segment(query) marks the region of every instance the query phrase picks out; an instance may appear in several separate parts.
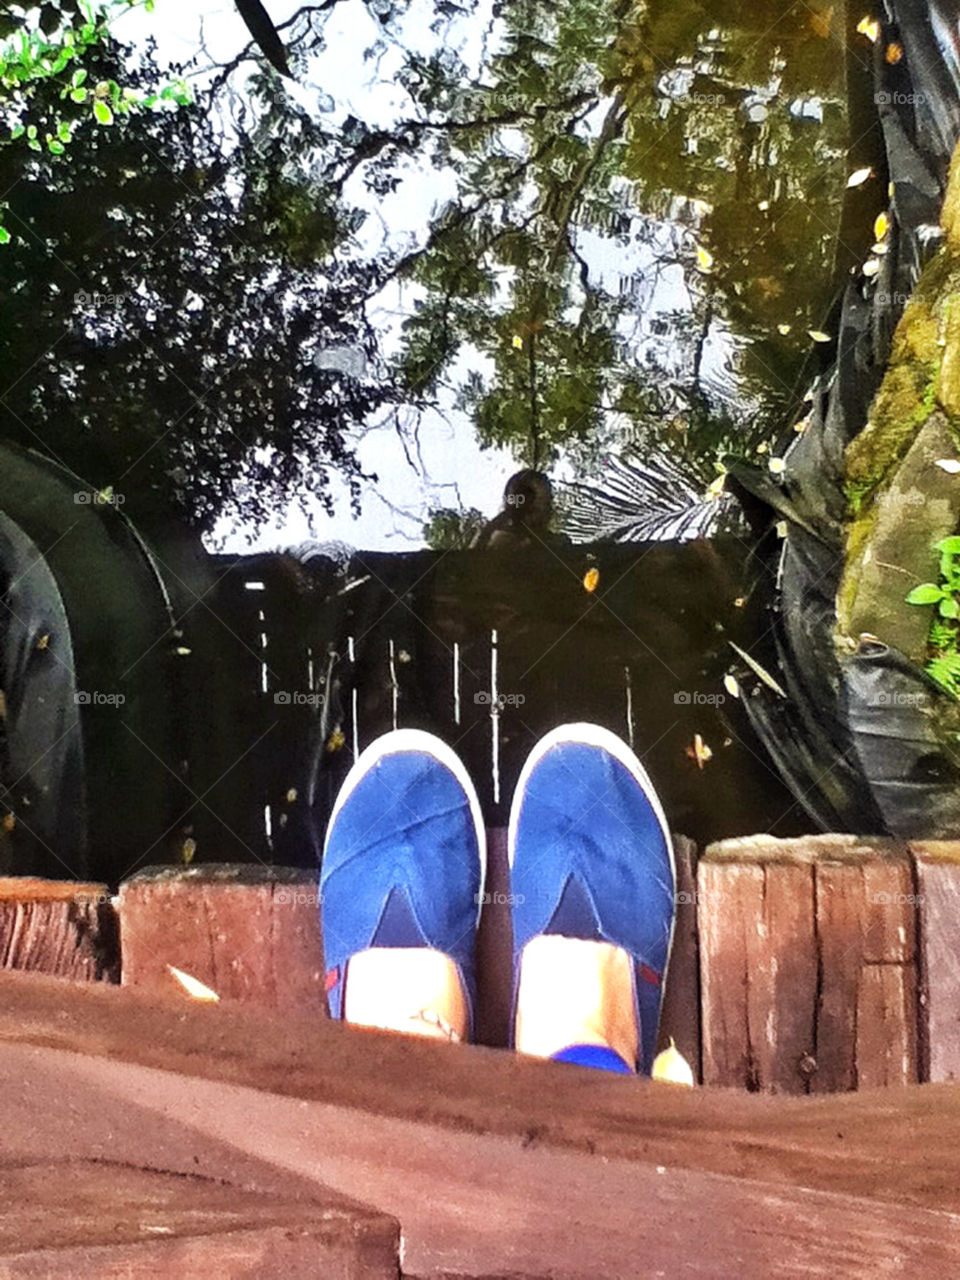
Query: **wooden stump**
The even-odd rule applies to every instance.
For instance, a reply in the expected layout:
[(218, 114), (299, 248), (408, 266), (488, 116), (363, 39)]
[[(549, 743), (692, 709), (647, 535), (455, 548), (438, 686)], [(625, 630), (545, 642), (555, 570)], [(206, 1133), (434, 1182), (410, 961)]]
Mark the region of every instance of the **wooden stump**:
[(119, 944), (116, 916), (107, 885), (15, 877), (0, 878), (0, 969), (29, 970), (77, 980), (119, 981)]
[(169, 995), (190, 996), (170, 968), (175, 968), (204, 984), (221, 999), (242, 1001), (285, 1011), (326, 1013), (326, 1004), (317, 876), (299, 869), (211, 863), (193, 868), (149, 868), (137, 874), (120, 886), (119, 910), (123, 960), (122, 983)]
[(699, 865), (698, 917), (701, 945), (703, 1083), (777, 1092), (818, 1093), (917, 1081), (917, 1036), (916, 893), (907, 849), (892, 841), (826, 836), (781, 840), (760, 836), (710, 845)]
[(960, 841), (913, 842), (910, 847), (915, 862), (920, 924), (919, 938), (921, 982), (920, 1040), (923, 1052), (923, 1079), (938, 1082), (960, 1080)]

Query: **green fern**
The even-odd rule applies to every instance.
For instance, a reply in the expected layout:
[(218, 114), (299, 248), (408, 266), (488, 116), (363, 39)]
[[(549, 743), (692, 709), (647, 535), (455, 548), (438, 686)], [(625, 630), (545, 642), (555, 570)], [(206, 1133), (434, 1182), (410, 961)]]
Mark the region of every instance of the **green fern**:
[(930, 661), (926, 667), (927, 672), (934, 681), (949, 694), (956, 698), (960, 697), (960, 652), (955, 651), (943, 653)]
[(928, 643), (931, 648), (938, 650), (948, 650), (956, 646), (957, 636), (957, 630), (951, 623), (938, 620), (934, 620), (931, 625), (928, 637)]

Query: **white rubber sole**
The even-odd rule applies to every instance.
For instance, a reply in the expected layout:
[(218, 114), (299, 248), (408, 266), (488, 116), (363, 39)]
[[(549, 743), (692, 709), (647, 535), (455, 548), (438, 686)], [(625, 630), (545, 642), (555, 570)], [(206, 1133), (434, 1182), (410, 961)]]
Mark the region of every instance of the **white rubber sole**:
[(362, 751), (346, 776), (332, 810), (324, 839), (323, 852), (325, 857), (329, 838), (335, 820), (352, 792), (364, 776), (382, 759), (388, 756), (412, 752), (429, 755), (450, 771), (463, 788), (468, 800), (477, 837), (480, 863), (480, 890), (478, 895), (477, 918), (479, 922), (486, 880), (487, 853), (486, 844), (486, 830), (477, 793), (471, 778), (456, 752), (437, 736), (419, 729), (396, 729), (378, 737)]

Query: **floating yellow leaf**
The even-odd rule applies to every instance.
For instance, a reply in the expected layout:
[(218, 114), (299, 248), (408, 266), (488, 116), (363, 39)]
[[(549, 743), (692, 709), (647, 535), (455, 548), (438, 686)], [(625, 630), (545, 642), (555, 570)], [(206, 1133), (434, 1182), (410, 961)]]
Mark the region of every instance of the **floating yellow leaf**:
[(761, 455), (767, 453), (769, 449), (769, 444), (765, 441), (761, 441), (756, 447), (756, 453)]
[(196, 841), (191, 838), (187, 838), (182, 842), (180, 852), (180, 858), (183, 865), (190, 865), (196, 852)]
[(881, 263), (878, 258), (874, 257), (867, 260), (864, 264), (863, 269), (863, 273), (867, 278), (871, 278), (879, 272)]
[(669, 1047), (656, 1056), (652, 1065), (651, 1075), (652, 1079), (693, 1087), (695, 1082), (692, 1070), (688, 1062), (677, 1049), (674, 1041), (671, 1036)]
[(523, 338), (519, 335), (514, 335), (512, 341), (513, 347), (518, 349), (522, 349), (523, 345)]
[(960, 462), (953, 459), (941, 459), (936, 462), (937, 466), (949, 474), (956, 474), (960, 473)]
[(877, 20), (869, 16), (864, 16), (860, 21), (856, 29), (858, 33), (863, 35), (873, 43), (878, 40), (880, 33), (880, 25)]
[(786, 539), (788, 532), (787, 520), (780, 520), (775, 525), (775, 531), (778, 537), (782, 539)]
[(771, 457), (768, 462), (768, 466), (771, 473), (777, 475), (783, 474), (785, 470), (785, 460), (781, 457)]
[(199, 1000), (217, 1002), (220, 998), (218, 994), (195, 977), (167, 963), (167, 969), (192, 997)]
[(702, 770), (705, 764), (711, 760), (713, 754), (712, 750), (704, 741), (701, 735), (698, 732), (694, 737), (693, 743), (685, 749), (687, 757), (694, 761), (699, 769)]
[(724, 490), (726, 475), (724, 473), (717, 476), (708, 487), (706, 491), (706, 497), (709, 501), (718, 499)]
[(874, 236), (876, 241), (883, 241), (888, 233), (889, 227), (889, 221), (885, 212), (881, 212), (877, 217), (874, 224)]
[(344, 746), (346, 739), (340, 727), (339, 726), (332, 731), (327, 740), (325, 749), (328, 753), (332, 753), (340, 749)]
[(0, 824), (5, 832), (12, 832), (16, 824), (16, 819), (14, 813), (7, 813), (3, 818)]
[(713, 262), (713, 256), (702, 246), (698, 245), (696, 252), (697, 262), (699, 267), (702, 271), (707, 272), (712, 268)]
[(888, 65), (896, 65), (901, 61), (904, 55), (903, 47), (898, 42), (892, 42), (886, 47), (885, 54), (885, 60)]
[(288, 789), (285, 799), (288, 804), (291, 804), (295, 802), (297, 798), (297, 789), (292, 787)]
[(592, 567), (585, 574), (582, 583), (584, 590), (590, 593), (594, 592), (599, 582), (600, 574), (598, 568)]
[(734, 676), (728, 673), (724, 678), (723, 684), (727, 692), (734, 698), (739, 698), (740, 691), (738, 682)]
[(848, 177), (847, 188), (854, 188), (863, 184), (873, 173), (873, 168), (868, 166), (858, 169)]
[(877, 242), (872, 247), (872, 253), (876, 255), (883, 255), (887, 253), (889, 249), (889, 245), (885, 242)]
[(808, 330), (809, 337), (816, 343), (828, 343), (832, 341), (831, 335), (819, 330)]
[(46, 650), (49, 645), (50, 637), (49, 633), (44, 633), (37, 639), (35, 648), (38, 650)]
[(785, 336), (791, 332), (791, 325), (786, 323), (782, 323), (777, 326), (778, 333)]
[(768, 211), (770, 207), (770, 202), (767, 200), (763, 200), (758, 203), (757, 207), (759, 211)]
[(794, 426), (794, 430), (798, 433), (804, 432), (810, 425), (810, 418), (808, 416), (799, 420)]

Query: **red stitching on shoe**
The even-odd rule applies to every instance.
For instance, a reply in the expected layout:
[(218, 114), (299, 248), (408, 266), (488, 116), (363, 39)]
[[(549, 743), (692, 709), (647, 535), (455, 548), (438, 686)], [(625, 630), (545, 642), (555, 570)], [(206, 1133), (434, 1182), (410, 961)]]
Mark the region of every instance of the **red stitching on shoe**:
[(326, 973), (325, 982), (325, 991), (328, 995), (340, 980), (340, 968), (338, 966)]
[(638, 963), (638, 971), (641, 978), (652, 985), (659, 986), (661, 982), (661, 977), (650, 967), (643, 963)]

